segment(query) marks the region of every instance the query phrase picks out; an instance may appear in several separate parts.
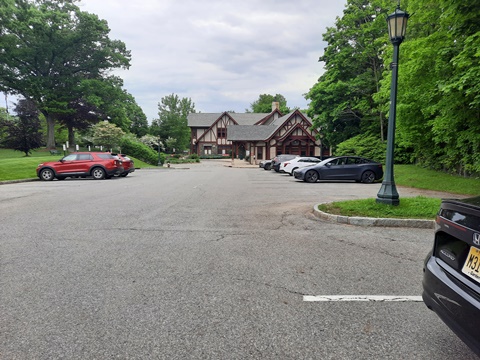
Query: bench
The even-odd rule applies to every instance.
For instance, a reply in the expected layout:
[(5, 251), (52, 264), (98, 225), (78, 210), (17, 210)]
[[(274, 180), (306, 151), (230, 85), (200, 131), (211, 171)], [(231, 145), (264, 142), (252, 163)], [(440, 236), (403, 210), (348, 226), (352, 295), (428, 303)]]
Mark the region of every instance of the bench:
[(51, 155), (58, 155), (59, 154), (58, 150), (54, 149), (53, 150), (49, 150)]

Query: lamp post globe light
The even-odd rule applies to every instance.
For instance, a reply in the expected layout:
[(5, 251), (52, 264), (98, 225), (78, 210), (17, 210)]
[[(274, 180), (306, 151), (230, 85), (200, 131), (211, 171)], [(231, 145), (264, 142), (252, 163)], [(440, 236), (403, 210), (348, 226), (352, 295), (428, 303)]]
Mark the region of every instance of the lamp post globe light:
[(394, 12), (387, 17), (389, 36), (394, 48), (393, 55), (393, 61), (391, 65), (392, 73), (390, 100), (390, 106), (388, 124), (386, 162), (386, 169), (382, 185), (377, 195), (376, 202), (392, 205), (399, 205), (399, 195), (395, 186), (393, 165), (394, 161), (395, 128), (396, 118), (396, 109), (397, 89), (398, 69), (399, 47), (405, 36), (406, 27), (409, 14), (401, 10), (399, 3)]

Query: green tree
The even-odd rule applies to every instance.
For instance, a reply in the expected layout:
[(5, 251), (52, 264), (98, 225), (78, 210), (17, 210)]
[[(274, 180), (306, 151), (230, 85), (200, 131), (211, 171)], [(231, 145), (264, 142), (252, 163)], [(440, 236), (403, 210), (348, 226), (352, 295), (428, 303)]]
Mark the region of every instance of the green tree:
[[(4, 108), (0, 107), (0, 122), (2, 123), (10, 118), (6, 108)], [(2, 126), (0, 128), (0, 145), (6, 135), (5, 128), (6, 127)]]
[(325, 72), (305, 96), (310, 102), (307, 113), (313, 118), (314, 126), (320, 130), (324, 137), (325, 145), (334, 146), (352, 137), (363, 134), (368, 138), (372, 133), (383, 141), (385, 131), (384, 126), (385, 116), (380, 107), (373, 101), (373, 94), (379, 91), (384, 64), (381, 55), (387, 41), (385, 18), (382, 14), (386, 5), (384, 0), (348, 0), (343, 16), (336, 20), (335, 27), (329, 27), (322, 37), (328, 44), (319, 60), (325, 63)]
[(126, 98), (124, 104), (126, 111), (127, 116), (130, 120), (131, 123), (130, 128), (130, 132), (134, 134), (140, 138), (148, 134), (149, 128), (147, 118), (145, 114), (141, 108), (136, 102), (134, 97), (130, 94), (126, 94)]
[[(458, 2), (450, 0), (409, 0), (408, 11), (416, 14), (409, 19), (406, 39), (401, 46), (401, 58), (399, 68), (399, 87), (397, 105), (397, 144), (410, 152), (410, 161), (435, 168), (466, 175), (480, 172), (480, 87), (478, 80), (480, 73), (480, 55), (479, 51), (480, 35), (480, 8), (473, 2)], [(391, 77), (387, 71), (378, 97), (386, 99)], [(385, 57), (391, 56), (391, 46), (385, 53)]]
[(287, 114), (291, 112), (291, 109), (287, 105), (287, 101), (284, 96), (280, 94), (276, 94), (275, 96), (268, 94), (261, 94), (257, 100), (250, 104), (250, 109), (244, 110), (248, 113), (268, 113), (272, 112), (272, 102), (278, 102), (280, 106), (279, 109), (282, 114)]
[(117, 149), (121, 142), (122, 138), (125, 134), (122, 129), (121, 129), (114, 124), (112, 124), (107, 121), (102, 121), (93, 126), (93, 140), (96, 145), (105, 147), (108, 149)]
[(39, 113), (34, 103), (21, 98), (15, 108), (15, 112), (17, 113), (17, 117), (1, 121), (2, 128), (4, 128), (6, 135), (3, 141), (3, 146), (24, 152), (25, 156), (29, 156), (32, 150), (39, 148), (42, 144), (42, 139), (41, 126), (39, 118)]
[(93, 106), (96, 121), (103, 120), (107, 120), (111, 123), (115, 124), (125, 132), (129, 132), (132, 123), (128, 115), (127, 107), (133, 98), (129, 93), (122, 89), (123, 81), (120, 77), (112, 76), (99, 79), (84, 79), (80, 84), (78, 90), (78, 97), (81, 97), (83, 104)]
[(195, 113), (195, 105), (190, 98), (180, 98), (175, 93), (162, 98), (160, 103), (158, 103), (158, 110), (159, 119), (153, 120), (150, 132), (153, 135), (160, 136), (164, 141), (169, 138), (175, 139), (167, 144), (166, 143), (167, 151), (171, 151), (174, 149), (179, 152), (189, 149), (190, 137), (190, 130), (188, 126), (187, 117), (189, 113)]
[(78, 96), (75, 90), (85, 79), (103, 79), (108, 70), (116, 68), (129, 68), (130, 54), (122, 41), (108, 39), (109, 29), (107, 22), (99, 19), (96, 15), (81, 11), (75, 4), (76, 0), (0, 0), (0, 65), (0, 90), (9, 93), (19, 94), (34, 102), (47, 121), (47, 147), (51, 148), (55, 146), (54, 126), (56, 120), (63, 114), (71, 114), (72, 109), (67, 105)]

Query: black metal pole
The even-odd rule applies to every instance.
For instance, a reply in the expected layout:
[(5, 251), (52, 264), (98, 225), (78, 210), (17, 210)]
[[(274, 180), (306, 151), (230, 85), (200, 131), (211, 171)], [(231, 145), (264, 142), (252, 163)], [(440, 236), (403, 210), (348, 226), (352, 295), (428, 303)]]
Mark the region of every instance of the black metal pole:
[(398, 74), (398, 65), (400, 40), (398, 43), (394, 43), (393, 61), (391, 65), (392, 69), (392, 75), (389, 118), (388, 123), (387, 141), (386, 166), (384, 177), (381, 187), (377, 195), (377, 202), (396, 206), (399, 205), (399, 195), (397, 191), (394, 179), (394, 151), (395, 137), (396, 115), (397, 84)]
[(158, 142), (158, 164), (156, 165), (160, 166), (164, 166), (163, 165), (161, 161), (161, 149), (160, 145), (161, 143), (161, 139), (159, 135)]

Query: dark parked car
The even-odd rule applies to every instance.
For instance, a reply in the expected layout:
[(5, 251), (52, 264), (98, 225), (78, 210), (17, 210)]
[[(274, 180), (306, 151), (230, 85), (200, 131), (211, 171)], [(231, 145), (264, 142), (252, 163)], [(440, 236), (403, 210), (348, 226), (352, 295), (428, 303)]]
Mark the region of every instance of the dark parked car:
[(423, 272), (423, 300), (427, 307), (435, 312), (476, 354), (480, 356), (480, 217), (480, 197), (461, 200), (443, 200), (436, 219), (436, 225), (433, 249), (426, 257)]
[(280, 154), (282, 155), (277, 155), (272, 161), (271, 168), (275, 170), (277, 172), (279, 172), (280, 164), (285, 161), (291, 160), (297, 157), (299, 157), (299, 155), (285, 154)]
[(50, 181), (54, 179), (63, 180), (68, 177), (85, 177), (90, 176), (97, 180), (107, 178), (111, 178), (112, 176), (121, 174), (124, 170), (121, 161), (110, 153), (102, 152), (81, 152), (69, 154), (58, 161), (47, 162), (39, 164), (36, 170), (38, 176), (41, 180)]
[(317, 164), (300, 169), (294, 170), (294, 178), (311, 183), (317, 182), (319, 180), (354, 180), (358, 182), (371, 183), (382, 178), (383, 176), (383, 169), (382, 164), (365, 158), (354, 156), (340, 156), (326, 159)]

